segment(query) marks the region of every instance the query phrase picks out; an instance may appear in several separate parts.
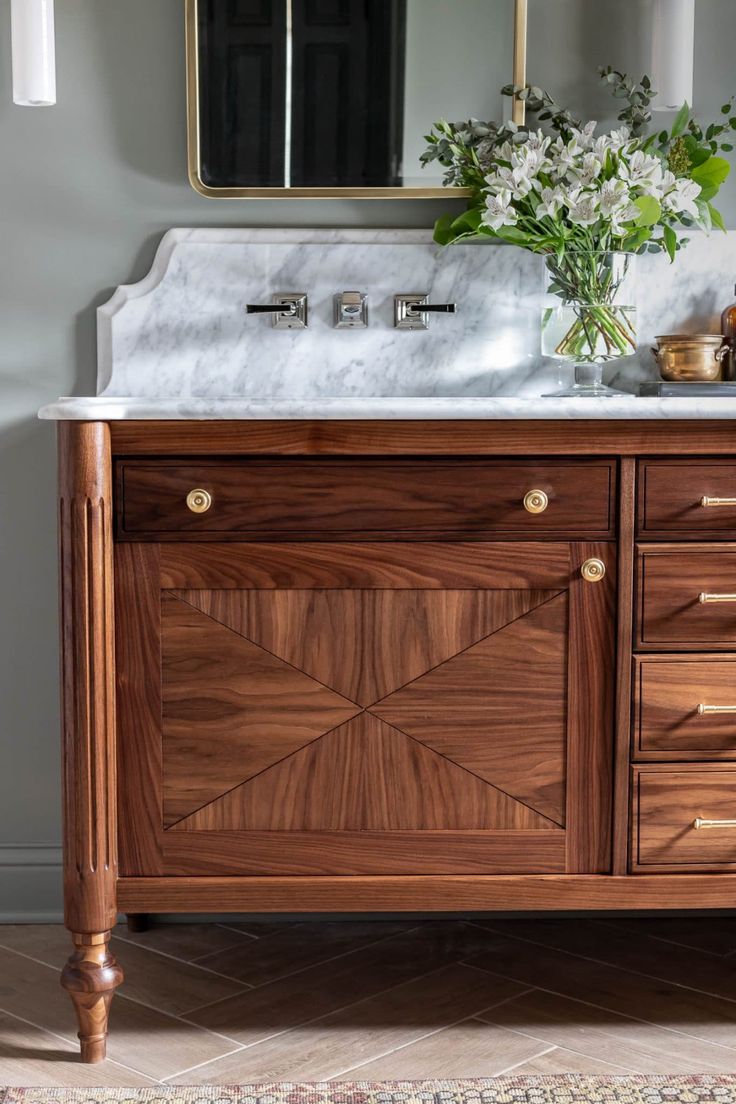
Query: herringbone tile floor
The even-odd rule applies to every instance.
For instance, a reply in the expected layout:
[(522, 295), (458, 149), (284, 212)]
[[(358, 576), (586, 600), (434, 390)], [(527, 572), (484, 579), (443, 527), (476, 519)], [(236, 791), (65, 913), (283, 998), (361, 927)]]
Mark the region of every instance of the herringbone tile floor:
[(503, 1073), (736, 1073), (736, 919), (691, 917), (682, 919), (433, 920), (205, 923), (160, 925), (137, 935), (120, 926), (113, 942), (127, 979), (113, 1001), (109, 1058), (102, 1066), (84, 1067), (78, 1061), (72, 1005), (59, 986), (58, 972), (69, 951), (67, 933), (59, 926), (0, 926), (0, 1085), (74, 1085), (227, 1084), (256, 1080), (388, 1079), (493, 1076)]

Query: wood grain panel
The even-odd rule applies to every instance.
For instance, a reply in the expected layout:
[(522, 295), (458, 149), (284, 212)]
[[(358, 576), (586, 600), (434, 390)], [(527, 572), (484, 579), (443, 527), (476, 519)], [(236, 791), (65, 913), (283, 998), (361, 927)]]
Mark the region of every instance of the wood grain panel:
[(116, 670), (118, 737), (118, 795), (120, 869), (127, 873), (163, 873), (158, 835), (162, 820), (160, 781), (162, 775), (161, 702), (161, 657), (160, 653), (161, 609), (159, 586), (159, 548), (155, 545), (119, 545), (115, 546)]
[(669, 460), (644, 460), (639, 462), (640, 497), (639, 520), (639, 534), (648, 538), (680, 539), (689, 537), (699, 539), (736, 537), (736, 506), (703, 507), (700, 500), (705, 496), (716, 498), (736, 498), (736, 462), (707, 460), (698, 458), (685, 462)]
[[(635, 758), (642, 760), (655, 759), (736, 759), (736, 658), (732, 656), (714, 656), (671, 658), (652, 656), (643, 656), (635, 658), (634, 701)], [(732, 705), (734, 714), (699, 714), (699, 704)]]
[(162, 602), (163, 798), (164, 823), (169, 825), (283, 758), (358, 712), (357, 707), (174, 596), (164, 595)]
[[(486, 875), (449, 873), (443, 876), (277, 877), (213, 877), (123, 878), (118, 885), (120, 907), (126, 911), (181, 913), (231, 911), (274, 913), (313, 912), (396, 912), (515, 911), (643, 909), (658, 910), (718, 908), (732, 909), (736, 891), (736, 874), (684, 874), (621, 876), (597, 875)], [(547, 839), (552, 833), (539, 833)]]
[(366, 707), (524, 614), (551, 596), (551, 592), (526, 590), (493, 591), (339, 590), (316, 589), (268, 591), (244, 590), (218, 590), (180, 591), (180, 596), (196, 608), (358, 704)]
[[(158, 538), (242, 535), (265, 539), (282, 537), (348, 539), (359, 535), (386, 540), (387, 535), (456, 535), (468, 539), (500, 534), (538, 539), (540, 535), (610, 535), (612, 464), (606, 461), (543, 463), (518, 460), (511, 465), (484, 459), (412, 460), (399, 458), (321, 459), (278, 459), (185, 462), (181, 461), (120, 461), (117, 466), (118, 506), (118, 537), (153, 536)], [(185, 504), (188, 491), (201, 486), (212, 495), (212, 507), (204, 514), (192, 513)], [(548, 494), (549, 506), (542, 514), (532, 515), (523, 508), (524, 494), (536, 488)]]
[(636, 482), (636, 461), (624, 458), (619, 465), (619, 490), (617, 608), (615, 692), (615, 705), (612, 849), (612, 874), (622, 875), (628, 871), (630, 807), (631, 697), (631, 655), (633, 647), (635, 594), (634, 578), (635, 574)]
[(421, 547), (403, 542), (379, 544), (323, 543), (233, 544), (166, 544), (161, 547), (161, 585), (163, 589), (210, 588), (305, 589), (309, 588), (448, 589), (540, 589), (561, 590), (568, 585), (570, 574), (570, 548), (565, 543), (423, 543)]
[[(600, 542), (572, 545), (571, 558), (574, 570), (569, 592), (570, 624), (568, 682), (569, 707), (567, 773), (567, 872), (605, 872), (611, 869), (612, 784), (614, 681), (612, 677), (615, 661), (615, 613), (616, 549)], [(580, 575), (581, 566), (589, 558), (601, 559), (606, 566), (606, 576), (598, 582), (587, 582)]]
[(542, 817), (454, 763), (365, 712), (178, 823), (178, 828), (196, 831), (425, 831), (489, 829), (505, 831), (554, 828)]
[(644, 649), (705, 650), (736, 649), (736, 601), (721, 604), (699, 603), (700, 592), (736, 594), (736, 546), (691, 545), (639, 546), (638, 585), (639, 605), (638, 632), (639, 646)]
[(212, 456), (284, 454), (289, 455), (344, 455), (537, 456), (544, 455), (571, 456), (704, 455), (711, 454), (736, 455), (736, 441), (732, 420), (663, 420), (655, 418), (651, 420), (558, 420), (478, 419), (269, 421), (265, 420), (179, 421), (111, 421), (110, 426), (114, 453), (119, 456)]
[(560, 594), (379, 703), (371, 710), (378, 716), (560, 825), (565, 823), (566, 700), (568, 623), (566, 594)]
[(676, 766), (651, 765), (634, 768), (635, 805), (634, 810), (633, 869), (736, 870), (736, 829), (727, 827), (696, 830), (693, 823), (696, 818), (736, 820), (736, 770), (709, 764), (683, 765)]
[(565, 832), (553, 829), (492, 832), (485, 831), (303, 832), (260, 832), (168, 831), (163, 846), (167, 872), (176, 876), (247, 875), (314, 877), (369, 875), (428, 875), (522, 873), (552, 874), (564, 872)]

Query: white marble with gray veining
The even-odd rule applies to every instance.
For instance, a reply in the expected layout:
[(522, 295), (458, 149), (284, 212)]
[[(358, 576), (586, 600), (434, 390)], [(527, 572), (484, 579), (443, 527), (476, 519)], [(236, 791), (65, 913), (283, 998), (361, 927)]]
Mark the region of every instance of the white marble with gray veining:
[[(543, 276), (542, 259), (516, 248), (486, 242), (436, 248), (429, 231), (174, 229), (164, 235), (150, 273), (137, 284), (121, 286), (98, 312), (98, 400), (70, 399), (46, 406), (41, 415), (48, 418), (461, 417), (734, 417), (728, 410), (736, 399), (643, 399), (532, 401), (568, 380), (558, 364), (539, 355)], [(607, 369), (609, 381), (633, 393), (641, 380), (657, 376), (649, 348), (656, 334), (690, 331), (717, 332), (720, 309), (732, 300), (736, 269), (736, 232), (696, 235), (672, 267), (663, 255), (637, 258), (639, 353)], [(310, 297), (310, 325), (305, 331), (273, 330), (268, 316), (245, 315), (245, 302), (268, 302), (277, 291), (305, 291)], [(427, 332), (404, 332), (393, 329), (393, 295), (398, 292), (427, 292), (432, 302), (456, 301), (458, 314), (433, 317)], [(334, 292), (359, 289), (369, 296), (370, 326), (365, 330), (335, 330), (332, 321)]]

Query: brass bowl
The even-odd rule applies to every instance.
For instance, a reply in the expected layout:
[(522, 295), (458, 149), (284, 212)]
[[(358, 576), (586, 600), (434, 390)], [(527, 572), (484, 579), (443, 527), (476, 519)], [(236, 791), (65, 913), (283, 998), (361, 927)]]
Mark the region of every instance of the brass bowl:
[(651, 350), (659, 366), (662, 379), (672, 381), (687, 381), (714, 382), (723, 379), (723, 359), (729, 351), (721, 335), (708, 334), (661, 335), (655, 339), (659, 345)]

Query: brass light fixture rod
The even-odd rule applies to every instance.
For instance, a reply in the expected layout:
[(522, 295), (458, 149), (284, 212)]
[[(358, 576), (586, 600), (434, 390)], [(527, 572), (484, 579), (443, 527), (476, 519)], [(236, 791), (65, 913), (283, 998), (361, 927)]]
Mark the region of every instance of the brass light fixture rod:
[[(528, 27), (528, 0), (516, 0), (514, 26), (514, 54), (513, 81), (516, 86), (524, 86), (527, 81), (527, 49)], [(512, 117), (513, 122), (519, 125), (523, 125), (525, 121), (526, 107), (525, 102), (514, 95)]]

